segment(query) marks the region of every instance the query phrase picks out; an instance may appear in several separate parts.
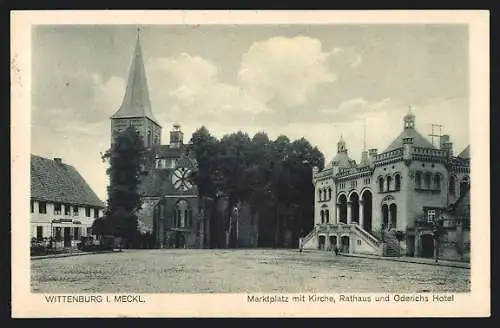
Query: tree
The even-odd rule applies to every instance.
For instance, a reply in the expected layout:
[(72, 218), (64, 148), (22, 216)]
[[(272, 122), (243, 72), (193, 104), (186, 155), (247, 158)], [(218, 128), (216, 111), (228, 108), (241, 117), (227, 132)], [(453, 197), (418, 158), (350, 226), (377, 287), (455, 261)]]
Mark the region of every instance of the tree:
[(137, 211), (141, 209), (141, 197), (138, 191), (141, 176), (146, 174), (145, 168), (147, 157), (147, 152), (144, 146), (144, 141), (136, 129), (130, 126), (124, 131), (116, 136), (114, 142), (111, 147), (103, 156), (103, 160), (108, 160), (110, 165), (107, 171), (109, 179), (107, 207), (105, 217), (106, 224), (103, 225), (106, 229), (108, 233), (121, 238), (120, 249), (122, 248), (124, 242), (130, 242), (137, 238)]
[(193, 178), (198, 188), (200, 196), (205, 197), (215, 197), (217, 190), (216, 179), (214, 178), (217, 167), (218, 159), (218, 139), (211, 135), (206, 127), (203, 126), (194, 132), (190, 141), (190, 146), (191, 150), (194, 154), (198, 164), (198, 170), (194, 174)]
[(219, 141), (202, 126), (191, 137), (191, 148), (198, 162), (198, 171), (194, 176), (200, 195), (217, 198), (218, 192), (222, 192), (228, 198), (227, 211), (225, 215), (225, 231), (229, 237), (229, 247), (236, 247), (236, 241), (234, 215), (231, 215), (236, 204), (248, 204), (252, 215), (258, 214), (260, 227), (269, 233), (264, 242), (279, 247), (282, 228), (281, 207), (298, 217), (292, 223), (292, 236), (297, 238), (301, 231), (311, 230), (313, 223), (314, 189), (312, 183), (312, 167), (317, 166), (321, 169), (324, 164), (324, 157), (317, 147), (313, 147), (304, 137), (292, 142), (288, 137), (281, 135), (272, 142), (265, 132), (258, 132), (251, 138), (245, 133), (241, 131), (225, 135)]

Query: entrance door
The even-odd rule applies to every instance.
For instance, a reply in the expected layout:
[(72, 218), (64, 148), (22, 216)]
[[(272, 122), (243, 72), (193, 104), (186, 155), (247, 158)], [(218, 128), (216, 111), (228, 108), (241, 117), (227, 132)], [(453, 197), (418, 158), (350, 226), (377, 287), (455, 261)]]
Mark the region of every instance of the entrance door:
[(329, 236), (330, 248), (333, 250), (337, 244), (337, 236), (335, 236), (331, 235), (333, 236)]
[(320, 250), (324, 250), (325, 248), (325, 236), (322, 235), (318, 237), (318, 249)]
[(64, 240), (64, 247), (70, 247), (71, 245), (71, 228), (69, 227), (64, 227), (64, 232), (63, 236)]
[(341, 239), (342, 252), (347, 253), (349, 253), (349, 248), (350, 240), (349, 236), (342, 236)]
[(421, 235), (421, 257), (432, 258), (434, 255), (434, 244), (432, 235), (425, 234), (427, 235)]

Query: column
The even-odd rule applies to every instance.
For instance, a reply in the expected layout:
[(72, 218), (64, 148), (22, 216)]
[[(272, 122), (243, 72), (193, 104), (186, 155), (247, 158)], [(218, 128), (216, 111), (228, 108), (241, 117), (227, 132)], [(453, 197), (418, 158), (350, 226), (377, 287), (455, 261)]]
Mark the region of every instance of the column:
[(336, 204), (336, 215), (334, 223), (337, 224), (340, 222), (340, 204)]
[(350, 202), (347, 202), (347, 224), (351, 224), (352, 222), (352, 202), (348, 201)]
[[(392, 229), (396, 227), (392, 227), (392, 214), (389, 206), (388, 208), (388, 228), (390, 227)], [(388, 230), (390, 230), (389, 228)]]
[(364, 201), (361, 199), (360, 198), (359, 205), (359, 225), (362, 229), (363, 228), (364, 220)]

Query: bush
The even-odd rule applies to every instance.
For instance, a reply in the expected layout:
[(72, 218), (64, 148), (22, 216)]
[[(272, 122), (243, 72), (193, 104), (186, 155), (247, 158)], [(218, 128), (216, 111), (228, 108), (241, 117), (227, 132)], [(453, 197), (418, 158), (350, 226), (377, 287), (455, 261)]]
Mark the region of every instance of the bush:
[(405, 237), (403, 232), (398, 230), (394, 232), (394, 234), (397, 240), (401, 242), (402, 241), (404, 240), (404, 236)]

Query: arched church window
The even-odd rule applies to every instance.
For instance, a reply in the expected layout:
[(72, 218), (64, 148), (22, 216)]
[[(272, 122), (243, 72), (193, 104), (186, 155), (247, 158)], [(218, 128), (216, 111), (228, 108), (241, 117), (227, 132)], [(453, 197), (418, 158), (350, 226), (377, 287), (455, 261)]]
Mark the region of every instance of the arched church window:
[(318, 191), (319, 199), (320, 202), (322, 199), (322, 191), (320, 188)]
[(324, 217), (325, 214), (323, 210), (320, 211), (321, 219), (321, 223), (324, 223), (325, 218)]
[(450, 176), (449, 181), (448, 191), (450, 195), (454, 196), (455, 195), (456, 185), (455, 177), (454, 176)]
[(326, 223), (329, 223), (329, 210), (327, 210), (329, 209), (325, 210), (325, 219)]
[(391, 190), (391, 186), (392, 178), (393, 177), (389, 176), (387, 178), (387, 191), (390, 191)]
[(401, 176), (398, 174), (396, 174), (395, 177), (395, 190), (398, 191), (400, 190), (401, 186)]
[(383, 192), (384, 190), (384, 179), (383, 177), (379, 177), (379, 192)]
[(329, 186), (328, 191), (328, 200), (331, 200), (332, 194), (332, 190)]
[(174, 224), (177, 227), (189, 227), (191, 224), (191, 209), (189, 203), (185, 200), (181, 200), (176, 203), (175, 207), (175, 211)]

